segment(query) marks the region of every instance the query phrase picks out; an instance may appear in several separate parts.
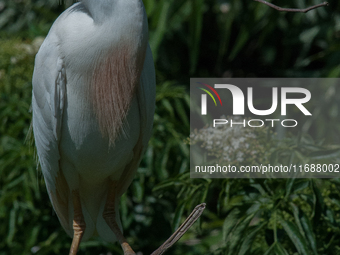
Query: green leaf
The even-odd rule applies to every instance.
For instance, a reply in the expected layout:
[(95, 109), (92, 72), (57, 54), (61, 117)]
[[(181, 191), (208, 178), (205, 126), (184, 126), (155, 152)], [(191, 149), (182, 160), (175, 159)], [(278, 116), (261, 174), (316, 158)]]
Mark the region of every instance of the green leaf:
[(181, 218), (182, 218), (185, 206), (185, 201), (184, 201), (180, 203), (176, 209), (175, 214), (173, 221), (173, 232), (176, 231), (179, 226), (180, 226), (181, 222)]
[(227, 241), (231, 232), (233, 228), (237, 223), (239, 219), (239, 215), (240, 211), (236, 208), (235, 208), (228, 214), (224, 222), (222, 231), (223, 235), (223, 240)]
[(310, 255), (311, 253), (304, 238), (303, 238), (295, 224), (289, 221), (287, 221), (281, 218), (280, 221), (281, 224), (299, 253), (305, 255)]
[(326, 159), (337, 157), (340, 155), (340, 149), (333, 149), (329, 150), (324, 150), (313, 152), (308, 155), (310, 158), (315, 160)]
[(229, 56), (229, 60), (233, 60), (242, 49), (246, 43), (249, 37), (249, 31), (245, 26), (241, 26), (241, 27), (236, 40), (235, 45), (232, 50)]
[(300, 217), (300, 221), (302, 225), (306, 235), (307, 239), (312, 250), (314, 255), (316, 255), (318, 254), (316, 244), (315, 234), (314, 234), (311, 222), (305, 213), (304, 213), (301, 209), (299, 215)]
[(167, 26), (168, 16), (172, 2), (172, 0), (167, 0), (169, 1), (162, 1), (158, 3), (157, 9), (159, 14), (157, 21), (155, 17), (155, 20), (154, 20), (157, 25), (157, 26), (153, 33), (151, 33), (150, 44), (153, 54), (154, 60), (156, 61), (158, 57), (158, 49), (166, 31), (168, 27)]
[(203, 7), (204, 1), (202, 0), (191, 0), (192, 5), (192, 9), (190, 21), (190, 46), (191, 44), (190, 51), (190, 73), (192, 73), (195, 71), (199, 54), (201, 38), (202, 25), (203, 15)]
[(273, 253), (272, 252), (275, 248), (275, 244), (274, 242), (264, 254), (264, 255), (268, 255)]
[(316, 180), (312, 180), (312, 182), (311, 182), (314, 198), (314, 208), (313, 213), (314, 211), (314, 215), (313, 222), (314, 220), (314, 225), (317, 225), (320, 219), (325, 207), (323, 196), (321, 194), (320, 190), (317, 185), (316, 182)]
[(7, 241), (10, 245), (12, 243), (16, 230), (16, 214), (17, 212), (15, 208), (12, 208), (10, 212), (9, 223), (9, 231), (7, 237)]
[(141, 203), (143, 199), (144, 193), (144, 189), (141, 183), (139, 182), (141, 181), (134, 181), (132, 185), (133, 189), (133, 193), (134, 197), (135, 198), (137, 203)]
[(249, 251), (252, 246), (253, 241), (255, 240), (256, 236), (261, 229), (267, 224), (267, 222), (263, 222), (263, 223), (256, 227), (251, 231), (248, 233), (247, 233), (246, 237), (242, 243), (242, 244), (239, 251), (238, 255), (243, 255), (248, 254)]
[(303, 237), (305, 240), (305, 234), (300, 221), (299, 213), (299, 209), (294, 203), (290, 203), (290, 205), (292, 208), (293, 213), (296, 225), (297, 225), (300, 233)]
[(289, 255), (289, 254), (285, 248), (279, 243), (275, 243), (275, 247), (274, 250), (276, 253), (276, 255)]
[(295, 180), (295, 178), (291, 178), (287, 180), (286, 183), (286, 193), (285, 198), (287, 199), (290, 194), (291, 190)]
[(246, 233), (247, 233), (246, 229), (248, 228), (249, 224), (253, 218), (255, 214), (252, 214), (247, 217), (242, 217), (242, 218), (238, 220), (237, 224), (234, 228), (231, 235), (229, 237), (226, 244), (230, 254), (235, 254), (237, 250), (237, 248), (246, 237)]

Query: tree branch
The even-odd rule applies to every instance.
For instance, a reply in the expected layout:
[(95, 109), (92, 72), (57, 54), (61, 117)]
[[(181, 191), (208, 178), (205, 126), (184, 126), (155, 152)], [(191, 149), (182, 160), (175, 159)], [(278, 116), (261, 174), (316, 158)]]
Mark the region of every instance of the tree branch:
[(275, 5), (266, 1), (262, 0), (253, 0), (262, 3), (271, 7), (279, 11), (286, 12), (300, 12), (305, 13), (311, 10), (324, 6), (328, 6), (328, 2), (324, 2), (320, 4), (315, 5), (304, 9), (286, 8), (283, 8)]
[(160, 255), (162, 254), (175, 243), (181, 238), (184, 234), (192, 225), (196, 220), (200, 217), (204, 210), (206, 205), (207, 204), (203, 203), (201, 204), (196, 206), (192, 212), (184, 222), (170, 237), (170, 238), (165, 241), (158, 249), (154, 251), (151, 255)]

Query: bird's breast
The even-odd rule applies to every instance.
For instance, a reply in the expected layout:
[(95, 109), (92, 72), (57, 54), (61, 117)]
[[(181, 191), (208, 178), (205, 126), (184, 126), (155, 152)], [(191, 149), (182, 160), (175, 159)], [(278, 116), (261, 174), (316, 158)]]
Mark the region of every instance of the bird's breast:
[(129, 110), (133, 96), (136, 92), (137, 86), (139, 86), (139, 81), (145, 56), (145, 49), (138, 47), (129, 43), (122, 43), (111, 48), (106, 56), (95, 64), (90, 81), (90, 98), (96, 118), (98, 122), (101, 134), (109, 140), (110, 145), (114, 144), (118, 134), (122, 131), (124, 121)]
[(139, 113), (136, 90), (139, 83), (144, 61), (147, 42), (147, 22), (145, 13), (142, 8), (130, 8), (130, 13), (123, 11), (124, 4), (131, 1), (120, 1), (111, 18), (96, 24), (92, 16), (78, 8), (82, 3), (74, 6), (78, 7), (63, 14), (57, 21), (56, 31), (52, 27), (51, 31), (56, 33), (60, 42), (59, 49), (65, 64), (67, 85), (66, 86), (66, 99), (62, 127), (62, 137), (61, 146), (64, 160), (69, 162), (69, 165), (76, 164), (73, 168), (86, 172), (99, 169), (103, 176), (114, 168), (118, 169), (129, 161), (140, 132)]
[(135, 95), (131, 101), (131, 105), (124, 121), (123, 130), (117, 136), (114, 145), (111, 145), (108, 139), (101, 134), (99, 124), (94, 116), (93, 112), (87, 110), (88, 105), (79, 103), (77, 108), (77, 98), (69, 102), (65, 112), (66, 120), (63, 122), (62, 137), (60, 145), (61, 157), (61, 168), (66, 172), (79, 174), (83, 180), (95, 183), (99, 183), (111, 175), (118, 179), (127, 164), (132, 160), (133, 154), (133, 150), (138, 140), (140, 133), (140, 119), (137, 98)]
[(72, 83), (67, 83), (67, 88), (90, 103), (100, 130), (102, 136), (109, 140), (109, 144), (113, 145), (118, 135), (123, 127), (124, 120), (130, 107), (131, 101), (139, 85), (140, 77), (143, 67), (147, 43), (147, 21), (145, 12), (141, 1), (118, 1), (111, 16), (100, 23), (96, 23), (89, 13), (81, 11), (81, 9), (64, 14), (65, 18), (61, 21), (68, 24), (63, 25), (63, 30), (57, 31), (61, 42), (60, 49), (65, 61), (67, 75), (67, 79), (72, 81)]

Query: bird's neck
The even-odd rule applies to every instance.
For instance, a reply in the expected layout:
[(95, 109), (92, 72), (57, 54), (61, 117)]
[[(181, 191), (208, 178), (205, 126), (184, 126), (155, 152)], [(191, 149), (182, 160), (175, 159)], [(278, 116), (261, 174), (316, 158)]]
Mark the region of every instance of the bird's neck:
[(90, 90), (89, 90), (94, 112), (97, 118), (100, 130), (103, 136), (108, 138), (110, 145), (113, 145), (118, 135), (122, 133), (127, 114), (140, 81), (140, 77), (143, 67), (147, 43), (148, 32), (147, 29), (147, 19), (142, 0), (82, 0), (83, 3), (93, 20), (92, 32), (87, 41), (87, 47), (83, 52), (92, 52), (93, 60), (92, 70), (90, 70)]
[(81, 0), (81, 1), (85, 6), (91, 15), (95, 23), (100, 24), (110, 19), (113, 15), (115, 11), (120, 10), (120, 9), (128, 12), (129, 11), (134, 10), (140, 8), (141, 4), (141, 0)]

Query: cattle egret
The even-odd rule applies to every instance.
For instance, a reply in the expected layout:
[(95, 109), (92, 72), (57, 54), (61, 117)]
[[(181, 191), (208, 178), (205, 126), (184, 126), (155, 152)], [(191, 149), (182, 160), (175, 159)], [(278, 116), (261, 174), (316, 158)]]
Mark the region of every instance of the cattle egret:
[(126, 190), (132, 180), (151, 135), (155, 101), (155, 73), (151, 50), (148, 44), (148, 31), (147, 18), (142, 0), (82, 0), (73, 5), (60, 15), (51, 28), (36, 57), (33, 78), (33, 94), (32, 98), (33, 116), (33, 128), (38, 155), (50, 199), (63, 228), (73, 239), (69, 254), (76, 254), (81, 240), (86, 240), (96, 233), (108, 242), (119, 241), (126, 255), (135, 254), (123, 236), (118, 207), (120, 197)]

